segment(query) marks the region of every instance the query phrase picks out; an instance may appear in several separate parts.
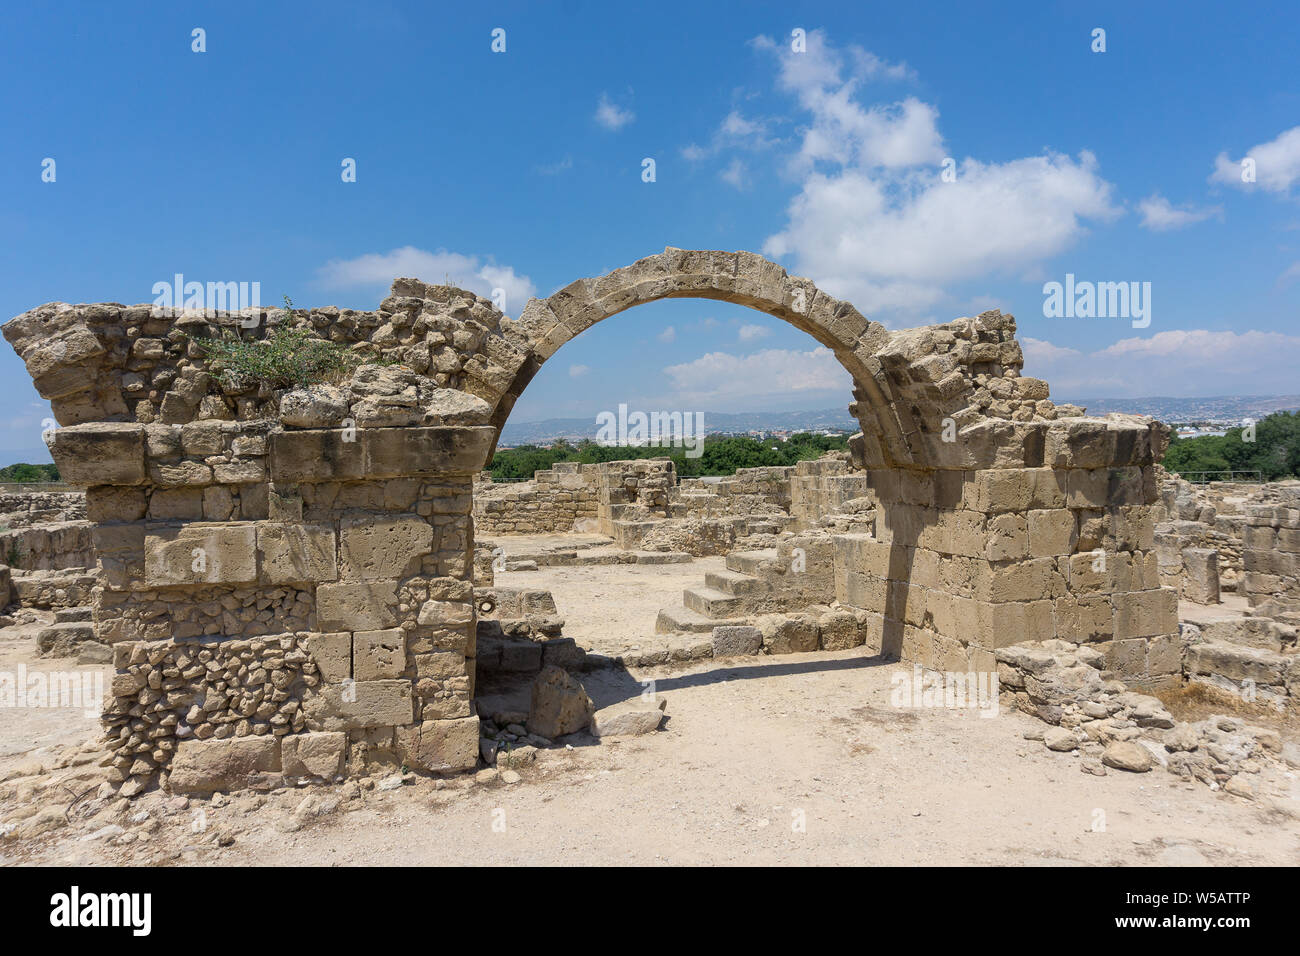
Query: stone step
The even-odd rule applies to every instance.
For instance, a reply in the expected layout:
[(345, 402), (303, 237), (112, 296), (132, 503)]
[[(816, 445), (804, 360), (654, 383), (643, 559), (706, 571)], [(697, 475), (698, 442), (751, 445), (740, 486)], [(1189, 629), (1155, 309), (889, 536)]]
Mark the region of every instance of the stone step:
[(586, 661), (588, 667), (623, 665), (629, 667), (654, 666), (675, 662), (685, 662), (711, 658), (713, 651), (711, 634), (692, 632), (663, 632), (655, 635), (613, 654), (588, 654)]
[(778, 561), (778, 554), (775, 548), (743, 552), (732, 552), (726, 555), (725, 563), (727, 569), (739, 573), (754, 576), (762, 576), (762, 564)]
[(37, 645), (42, 656), (63, 657), (76, 655), (78, 645), (88, 642), (94, 642), (96, 638), (93, 624), (89, 622), (70, 621), (51, 624), (41, 629), (37, 635)]
[(745, 625), (751, 623), (747, 618), (716, 619), (707, 617), (682, 605), (661, 608), (656, 619), (655, 631), (660, 634), (678, 632), (700, 633), (704, 632), (711, 633), (714, 627), (725, 625)]
[(612, 522), (615, 547), (625, 550), (637, 550), (648, 532), (653, 528), (662, 523), (663, 519), (634, 521), (626, 520), (616, 520)]
[(723, 593), (735, 596), (747, 595), (766, 589), (767, 583), (763, 579), (750, 575), (728, 570), (721, 571), (707, 571), (705, 577), (705, 585)]
[(54, 616), (55, 623), (79, 622), (88, 622), (92, 620), (93, 606), (76, 606), (75, 607), (59, 608), (55, 609)]
[(1201, 630), (1202, 639), (1207, 643), (1236, 645), (1278, 652), (1296, 648), (1296, 626), (1263, 618), (1243, 617), (1194, 620), (1195, 615), (1188, 615), (1189, 623), (1195, 623)]
[(1227, 688), (1252, 680), (1261, 696), (1274, 696), (1265, 689), (1283, 687), (1297, 656), (1239, 644), (1207, 642), (1188, 645), (1185, 659), (1186, 675), (1195, 680), (1204, 680)]
[(683, 590), (683, 602), (686, 608), (713, 619), (724, 618), (732, 615), (741, 608), (744, 599), (710, 587), (694, 587)]

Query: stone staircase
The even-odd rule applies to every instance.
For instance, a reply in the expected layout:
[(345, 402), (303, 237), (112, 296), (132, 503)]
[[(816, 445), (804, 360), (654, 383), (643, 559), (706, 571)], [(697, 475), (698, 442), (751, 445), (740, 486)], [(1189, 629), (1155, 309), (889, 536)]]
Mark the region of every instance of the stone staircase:
[(767, 576), (780, 560), (777, 548), (729, 553), (726, 557), (726, 570), (706, 572), (704, 585), (684, 589), (682, 604), (661, 608), (656, 621), (656, 633), (711, 632), (714, 627), (751, 624), (758, 615), (765, 612), (765, 597), (771, 593), (772, 585)]
[(1297, 643), (1297, 626), (1300, 622), (1300, 614), (1284, 614), (1279, 619), (1251, 616), (1225, 616), (1211, 608), (1202, 613), (1182, 616), (1186, 637), (1191, 637), (1184, 659), (1184, 669), (1187, 680), (1211, 685), (1223, 691), (1251, 699), (1251, 691), (1256, 702), (1295, 706), (1295, 696), (1300, 693), (1300, 647)]

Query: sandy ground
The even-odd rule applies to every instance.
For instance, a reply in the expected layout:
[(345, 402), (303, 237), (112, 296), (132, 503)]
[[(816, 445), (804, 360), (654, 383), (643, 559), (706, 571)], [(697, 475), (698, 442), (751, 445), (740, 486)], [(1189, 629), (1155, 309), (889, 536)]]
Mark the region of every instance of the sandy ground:
[[(1254, 803), (1164, 773), (1088, 775), (1079, 771), (1080, 758), (1051, 752), (1022, 735), (1043, 725), (1012, 710), (987, 719), (970, 712), (898, 708), (891, 702), (892, 678), (911, 669), (852, 652), (775, 657), (629, 672), (605, 669), (582, 676), (598, 707), (636, 696), (650, 679), (669, 716), (659, 734), (598, 742), (581, 735), (517, 768), (519, 782), (507, 783), (494, 771), (445, 783), (417, 777), (391, 793), (354, 785), (187, 801), (147, 794), (127, 810), (123, 802), (89, 800), (73, 809), (68, 826), (29, 840), (0, 842), (2, 863), (391, 864), (805, 864), (1300, 865), (1300, 789), (1295, 774), (1261, 773)], [(558, 568), (501, 574), (499, 584), (550, 587), (567, 621), (566, 635), (651, 633), (657, 607), (676, 601), (679, 587), (702, 580), (705, 561), (688, 565)], [(78, 713), (21, 717), (0, 713), (0, 781), (19, 762), (58, 757), (57, 744), (84, 740), (88, 722)], [(27, 800), (71, 792), (94, 766), (75, 765), (36, 778), (49, 784)], [(7, 670), (29, 657), (30, 635), (0, 634), (0, 667)], [(19, 811), (12, 781), (0, 784), (0, 826)], [(526, 687), (483, 702), (485, 710), (526, 699)]]

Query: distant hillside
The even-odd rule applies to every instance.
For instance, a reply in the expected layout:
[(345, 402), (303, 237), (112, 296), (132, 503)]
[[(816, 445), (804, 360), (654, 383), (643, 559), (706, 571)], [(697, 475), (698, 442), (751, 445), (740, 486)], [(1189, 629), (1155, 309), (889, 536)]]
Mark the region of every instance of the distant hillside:
[[(807, 431), (838, 430), (852, 433), (859, 429), (858, 423), (842, 408), (837, 409), (785, 412), (704, 413), (704, 426), (707, 433), (745, 433), (751, 431)], [(507, 421), (502, 433), (501, 443), (508, 446), (528, 444), (547, 444), (562, 438), (574, 441), (597, 437), (598, 427), (594, 415), (589, 418), (550, 419), (534, 422), (521, 422)]]
[(1256, 420), (1277, 411), (1292, 411), (1300, 409), (1300, 395), (1264, 396), (1224, 396), (1200, 398), (1156, 397), (1121, 399), (1061, 397), (1053, 395), (1053, 399), (1059, 402), (1069, 402), (1085, 406), (1090, 414), (1102, 415), (1113, 412), (1148, 415), (1167, 422), (1213, 421), (1235, 423), (1245, 418)]

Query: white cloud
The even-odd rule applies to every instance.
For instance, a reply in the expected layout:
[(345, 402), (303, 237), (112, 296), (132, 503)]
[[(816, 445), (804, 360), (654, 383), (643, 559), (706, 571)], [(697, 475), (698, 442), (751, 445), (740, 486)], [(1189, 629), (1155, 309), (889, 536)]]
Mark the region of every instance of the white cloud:
[(1198, 208), (1189, 205), (1175, 207), (1165, 198), (1156, 193), (1138, 203), (1142, 219), (1141, 226), (1154, 231), (1166, 231), (1178, 229), (1215, 217), (1222, 218), (1223, 210), (1222, 206)]
[[(787, 226), (764, 242), (763, 251), (772, 257), (792, 257), (794, 271), (812, 277), (820, 286), (866, 310), (927, 308), (945, 295), (943, 284), (1002, 271), (1022, 273), (1071, 246), (1087, 231), (1083, 220), (1111, 220), (1122, 213), (1112, 202), (1113, 187), (1099, 176), (1096, 159), (1086, 151), (1075, 158), (1053, 153), (990, 164), (969, 158), (957, 165), (955, 182), (942, 182), (940, 165), (946, 153), (935, 108), (914, 98), (870, 106), (860, 103), (861, 67), (845, 80), (845, 58), (827, 45), (819, 31), (810, 32), (806, 54), (787, 53), (773, 43), (769, 48), (780, 56), (778, 84), (793, 93), (812, 117), (791, 168), (802, 178), (802, 189), (789, 205)], [(883, 62), (859, 52), (860, 62)]]
[(1287, 394), (1295, 391), (1295, 368), (1300, 362), (1300, 336), (1256, 330), (1239, 332), (1203, 330), (1169, 330), (1144, 338), (1126, 338), (1097, 351), (1087, 352), (1028, 337), (1020, 339), (1025, 355), (1025, 374), (1048, 380), (1054, 396), (1137, 397), (1166, 395), (1187, 397), (1238, 394)]
[(758, 324), (744, 324), (739, 327), (737, 334), (740, 341), (744, 342), (753, 341), (765, 337), (770, 334), (770, 330), (766, 327)]
[(635, 114), (630, 110), (622, 109), (612, 102), (606, 93), (602, 93), (598, 102), (594, 117), (598, 124), (607, 129), (616, 131), (631, 123), (635, 118)]
[(1241, 159), (1231, 160), (1226, 152), (1222, 152), (1215, 158), (1215, 169), (1209, 181), (1245, 188), (1255, 185), (1270, 192), (1286, 193), (1300, 178), (1300, 125), (1280, 133), (1274, 140), (1254, 146), (1248, 150), (1244, 158), (1254, 159), (1256, 180), (1254, 184), (1243, 182)]
[(587, 374), (590, 370), (589, 366), (582, 364), (574, 364), (569, 367), (568, 373), (570, 377), (577, 378)]
[(826, 394), (828, 398), (840, 399), (851, 390), (851, 379), (829, 349), (820, 347), (807, 351), (770, 349), (743, 356), (720, 352), (708, 353), (690, 362), (667, 367), (663, 370), (676, 390), (672, 401), (691, 407), (721, 409), (728, 403), (749, 399), (778, 400), (782, 393)]
[(1278, 287), (1283, 287), (1300, 278), (1300, 261), (1296, 261), (1285, 270), (1278, 278), (1277, 283)]
[(737, 189), (744, 190), (749, 186), (749, 171), (745, 164), (738, 159), (734, 159), (719, 175), (722, 180)]
[(770, 148), (781, 141), (770, 132), (774, 121), (762, 118), (750, 118), (733, 109), (723, 120), (713, 134), (708, 145), (702, 146), (692, 143), (681, 149), (682, 156), (689, 161), (696, 162), (730, 149), (759, 150)]
[(657, 337), (661, 342), (668, 343), (672, 343), (676, 337), (676, 330), (674, 326), (670, 325), (661, 331)]
[(419, 278), (428, 283), (449, 283), (490, 298), (495, 288), (505, 290), (505, 314), (518, 315), (529, 298), (536, 294), (536, 288), (529, 276), (517, 275), (513, 267), (495, 264), (489, 257), (485, 262), (478, 257), (440, 250), (434, 252), (406, 246), (384, 253), (372, 253), (346, 260), (332, 260), (316, 271), (318, 281), (324, 288), (335, 289), (371, 287), (387, 287), (397, 277)]

